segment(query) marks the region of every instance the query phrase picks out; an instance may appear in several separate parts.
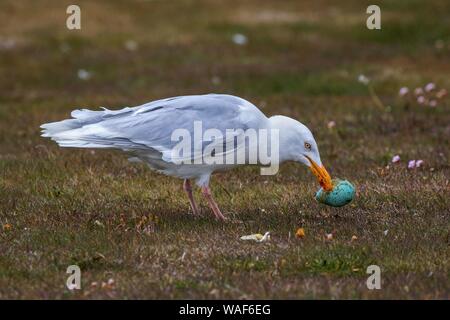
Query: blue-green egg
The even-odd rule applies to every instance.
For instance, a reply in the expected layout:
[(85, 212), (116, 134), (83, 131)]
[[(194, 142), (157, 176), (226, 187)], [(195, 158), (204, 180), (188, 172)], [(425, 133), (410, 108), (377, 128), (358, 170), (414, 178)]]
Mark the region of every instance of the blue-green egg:
[(336, 207), (340, 207), (345, 205), (351, 202), (355, 195), (355, 188), (350, 182), (346, 180), (334, 179), (333, 182), (333, 189), (330, 191), (326, 191), (321, 188), (316, 194), (315, 198), (318, 202), (323, 203), (330, 206)]

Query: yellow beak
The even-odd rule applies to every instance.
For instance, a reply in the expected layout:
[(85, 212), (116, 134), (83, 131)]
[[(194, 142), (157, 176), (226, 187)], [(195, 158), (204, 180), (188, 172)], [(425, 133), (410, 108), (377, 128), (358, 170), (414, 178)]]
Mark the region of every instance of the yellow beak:
[(321, 166), (320, 166), (307, 156), (306, 157), (309, 161), (311, 164), (310, 168), (313, 173), (317, 178), (322, 188), (326, 191), (330, 191), (333, 189), (333, 185), (329, 174), (323, 165)]

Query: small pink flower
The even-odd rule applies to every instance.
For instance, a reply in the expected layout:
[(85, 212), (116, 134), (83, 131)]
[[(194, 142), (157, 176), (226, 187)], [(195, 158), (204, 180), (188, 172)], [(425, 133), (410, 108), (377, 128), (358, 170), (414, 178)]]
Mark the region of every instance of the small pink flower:
[(434, 90), (436, 87), (436, 85), (435, 84), (430, 82), (431, 83), (428, 83), (425, 87), (425, 91), (429, 92)]
[(423, 160), (417, 160), (415, 164), (415, 167), (418, 168), (422, 166), (424, 162)]
[(414, 94), (417, 96), (422, 95), (424, 92), (422, 88), (419, 87), (414, 90)]
[(331, 129), (335, 127), (336, 126), (336, 122), (332, 120), (333, 121), (329, 121), (327, 125), (328, 128)]
[(409, 93), (409, 89), (406, 87), (402, 87), (401, 89), (400, 87), (399, 94), (399, 95), (403, 97), (404, 96), (405, 96)]
[(412, 169), (419, 168), (424, 164), (424, 161), (422, 160), (410, 160), (408, 163), (408, 169)]
[(417, 98), (417, 102), (420, 104), (424, 104), (426, 100), (424, 96), (420, 96)]
[(436, 98), (440, 99), (446, 96), (447, 95), (447, 91), (446, 89), (442, 89), (436, 93)]
[(431, 107), (436, 107), (437, 105), (437, 101), (435, 100), (430, 100), (429, 105)]
[(398, 163), (401, 159), (399, 155), (395, 155), (392, 159), (392, 163)]

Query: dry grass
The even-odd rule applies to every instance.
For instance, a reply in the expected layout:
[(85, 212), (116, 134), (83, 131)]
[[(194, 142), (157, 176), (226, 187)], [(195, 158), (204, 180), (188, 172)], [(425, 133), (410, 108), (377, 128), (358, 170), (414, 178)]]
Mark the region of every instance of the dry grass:
[[(83, 31), (67, 31), (64, 25), (66, 2), (3, 1), (0, 5), (0, 40), (13, 39), (16, 46), (0, 49), (0, 226), (0, 298), (443, 298), (449, 298), (450, 118), (448, 101), (435, 109), (404, 105), (396, 96), (401, 85), (413, 87), (432, 81), (450, 89), (449, 1), (387, 1), (382, 3), (383, 31), (368, 31), (364, 26), (366, 5), (356, 1), (344, 5), (317, 1), (300, 4), (296, 1), (185, 1), (81, 1)], [(275, 177), (262, 177), (256, 168), (244, 168), (214, 177), (212, 185), (216, 198), (231, 221), (224, 224), (215, 221), (203, 203), (203, 218), (192, 217), (179, 180), (152, 173), (143, 166), (128, 163), (121, 153), (83, 150), (63, 150), (39, 136), (39, 124), (68, 117), (69, 111), (77, 107), (121, 107), (168, 96), (205, 92), (226, 92), (245, 97), (260, 106), (267, 115), (282, 114), (297, 118), (312, 129), (320, 146), (322, 158), (333, 176), (350, 179), (357, 186), (358, 196), (352, 204), (339, 210), (321, 206), (312, 199), (317, 185), (305, 168), (288, 162)], [(355, 81), (359, 73), (368, 74), (389, 111), (379, 112), (370, 99), (366, 87)], [(66, 267), (77, 263), (82, 269), (82, 290), (73, 293), (65, 289)], [(382, 290), (367, 290), (365, 268), (372, 263), (382, 267)], [(241, 234), (272, 232), (272, 241), (258, 244), (239, 241)], [(250, 43), (236, 47), (230, 40), (234, 32), (246, 33)], [(414, 171), (406, 170), (406, 159), (424, 159), (425, 167)], [(87, 69), (94, 75), (88, 82), (77, 79), (77, 69)], [(127, 51), (123, 45), (130, 38), (138, 42), (138, 51)], [(386, 168), (394, 154), (401, 154), (404, 163)], [(304, 228), (307, 236), (300, 240), (292, 237), (299, 226)], [(332, 119), (338, 123), (332, 131), (325, 124)], [(334, 232), (334, 240), (325, 241), (325, 233)], [(114, 285), (100, 286), (112, 277)], [(444, 47), (434, 45), (442, 39)]]

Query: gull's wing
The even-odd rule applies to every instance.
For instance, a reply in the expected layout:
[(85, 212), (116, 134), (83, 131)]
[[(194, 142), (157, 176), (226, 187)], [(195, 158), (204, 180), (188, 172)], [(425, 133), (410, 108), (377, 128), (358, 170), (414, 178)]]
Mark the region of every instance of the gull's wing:
[(194, 140), (200, 137), (194, 137), (194, 122), (200, 121), (203, 132), (208, 129), (218, 129), (222, 136), (214, 138), (220, 143), (224, 143), (227, 129), (240, 129), (245, 130), (249, 128), (257, 129), (264, 126), (267, 119), (256, 107), (246, 100), (230, 95), (210, 94), (208, 95), (182, 96), (154, 101), (140, 106), (113, 111), (106, 109), (102, 111), (76, 110), (71, 114), (74, 119), (70, 119), (43, 125), (43, 136), (50, 137), (63, 147), (96, 148), (117, 148), (128, 151), (152, 149), (161, 152), (164, 160), (171, 161), (171, 151), (179, 141), (172, 139), (172, 133), (177, 129), (186, 129)]

